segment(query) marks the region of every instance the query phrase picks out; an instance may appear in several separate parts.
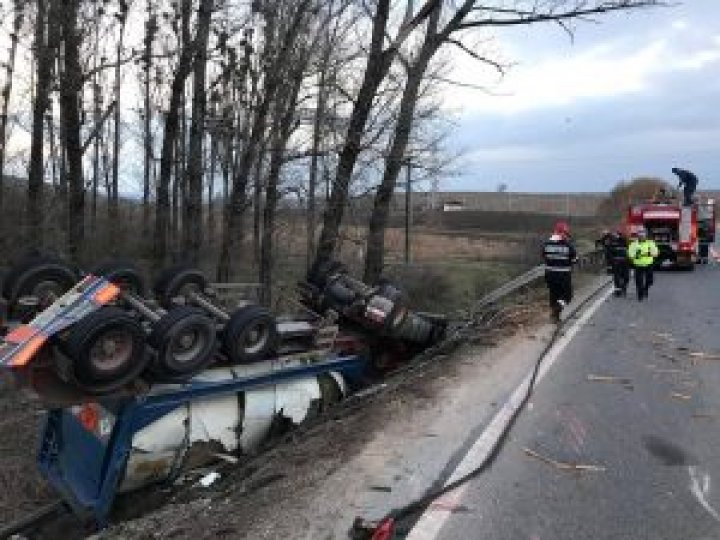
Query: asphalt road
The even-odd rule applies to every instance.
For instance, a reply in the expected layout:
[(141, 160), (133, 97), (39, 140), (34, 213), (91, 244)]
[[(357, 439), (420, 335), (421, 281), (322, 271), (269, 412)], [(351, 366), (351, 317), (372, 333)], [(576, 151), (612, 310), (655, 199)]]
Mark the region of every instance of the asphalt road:
[[(587, 539), (674, 540), (720, 540), (720, 267), (702, 267), (693, 272), (660, 272), (646, 302), (638, 303), (633, 292), (626, 298), (609, 298), (568, 345), (536, 390), (530, 406), (523, 412), (498, 460), (488, 472), (470, 482), (440, 532), (438, 539), (537, 540)], [(595, 466), (592, 470), (574, 470), (562, 464)], [(537, 453), (534, 457), (527, 454), (525, 448)]]

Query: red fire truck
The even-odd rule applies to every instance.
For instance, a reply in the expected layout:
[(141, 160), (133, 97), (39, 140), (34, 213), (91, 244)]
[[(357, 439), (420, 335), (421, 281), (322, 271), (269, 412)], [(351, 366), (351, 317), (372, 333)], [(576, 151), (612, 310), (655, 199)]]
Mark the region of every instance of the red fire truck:
[(699, 247), (698, 225), (699, 205), (683, 206), (676, 200), (664, 202), (652, 202), (630, 205), (627, 216), (627, 229), (630, 234), (634, 234), (643, 226), (647, 231), (648, 237), (656, 241), (659, 251), (659, 256), (656, 262), (659, 265), (668, 265), (692, 269), (699, 258)]

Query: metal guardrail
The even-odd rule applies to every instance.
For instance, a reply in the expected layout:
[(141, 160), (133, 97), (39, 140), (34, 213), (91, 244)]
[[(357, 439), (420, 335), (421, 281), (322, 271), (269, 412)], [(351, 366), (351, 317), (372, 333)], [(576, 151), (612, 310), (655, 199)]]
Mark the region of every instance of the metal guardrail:
[[(500, 300), (505, 297), (510, 295), (522, 288), (527, 286), (544, 276), (545, 270), (543, 264), (533, 268), (519, 276), (502, 285), (484, 296), (474, 304), (474, 309), (477, 311)], [(603, 250), (595, 250), (579, 256), (578, 266), (582, 268), (599, 264), (603, 257)]]

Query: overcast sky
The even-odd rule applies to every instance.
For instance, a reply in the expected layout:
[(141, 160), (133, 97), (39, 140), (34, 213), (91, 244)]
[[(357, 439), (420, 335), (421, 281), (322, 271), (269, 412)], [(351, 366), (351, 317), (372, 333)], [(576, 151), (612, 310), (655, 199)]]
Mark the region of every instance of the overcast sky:
[(504, 32), (489, 47), (502, 51), (503, 58), (516, 63), (501, 81), (468, 57), (452, 54), (457, 61), (453, 79), (490, 88), (494, 96), (474, 89), (448, 88), (447, 101), (458, 111), (459, 127), (452, 134), (451, 148), (464, 151), (459, 165), (462, 175), (442, 181), (442, 190), (493, 190), (503, 182), (513, 191), (608, 191), (617, 181), (640, 175), (656, 175), (672, 180), (671, 167), (677, 165), (697, 172), (703, 188), (720, 188), (720, 0), (687, 0), (677, 7), (635, 11), (601, 18), (602, 24), (578, 24), (574, 44), (558, 26), (544, 25)]

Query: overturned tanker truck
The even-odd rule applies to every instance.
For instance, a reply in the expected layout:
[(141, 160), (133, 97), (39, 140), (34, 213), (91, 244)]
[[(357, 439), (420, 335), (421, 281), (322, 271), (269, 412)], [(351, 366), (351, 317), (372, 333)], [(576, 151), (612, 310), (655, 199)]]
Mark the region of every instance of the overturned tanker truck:
[(78, 516), (97, 527), (105, 526), (116, 493), (175, 478), (181, 472), (222, 454), (255, 453), (274, 425), (299, 424), (443, 338), (446, 325), (444, 317), (410, 311), (400, 290), (386, 282), (371, 287), (351, 277), (343, 265), (331, 262), (315, 267), (298, 287), (303, 316), (277, 317), (258, 304), (224, 301), (198, 269), (185, 265), (172, 266), (158, 276), (149, 295), (142, 275), (132, 264), (113, 262), (100, 265), (84, 275), (56, 258), (36, 257), (21, 262), (7, 274), (3, 289), (8, 315), (0, 347), (0, 366), (11, 373), (19, 385), (37, 395), (48, 411), (40, 437), (38, 465), (43, 475)]

